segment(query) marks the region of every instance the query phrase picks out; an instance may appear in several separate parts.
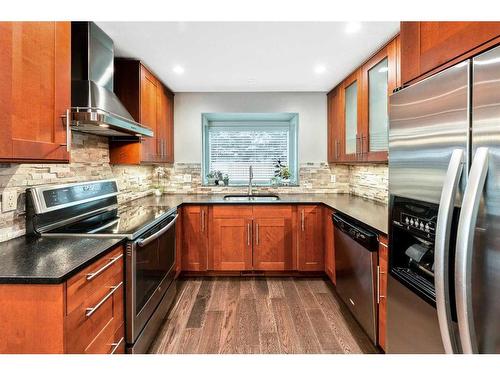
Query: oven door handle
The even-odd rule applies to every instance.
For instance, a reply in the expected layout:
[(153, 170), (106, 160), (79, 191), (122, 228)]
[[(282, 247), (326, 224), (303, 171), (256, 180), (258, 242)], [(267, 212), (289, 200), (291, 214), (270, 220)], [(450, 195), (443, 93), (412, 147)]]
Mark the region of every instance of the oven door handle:
[(145, 246), (162, 235), (170, 229), (175, 223), (179, 215), (177, 214), (176, 214), (173, 220), (166, 226), (145, 239), (142, 239), (137, 241), (137, 245), (140, 247), (144, 247)]

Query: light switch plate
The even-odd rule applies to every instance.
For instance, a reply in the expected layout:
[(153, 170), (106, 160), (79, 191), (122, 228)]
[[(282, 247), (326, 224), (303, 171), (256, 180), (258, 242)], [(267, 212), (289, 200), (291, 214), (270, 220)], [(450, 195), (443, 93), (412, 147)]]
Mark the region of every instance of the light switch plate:
[(191, 175), (189, 174), (184, 174), (184, 182), (189, 183), (191, 182)]
[(331, 175), (331, 183), (336, 183), (336, 175)]
[(6, 212), (13, 211), (17, 209), (17, 190), (15, 189), (5, 189), (2, 193), (2, 212)]

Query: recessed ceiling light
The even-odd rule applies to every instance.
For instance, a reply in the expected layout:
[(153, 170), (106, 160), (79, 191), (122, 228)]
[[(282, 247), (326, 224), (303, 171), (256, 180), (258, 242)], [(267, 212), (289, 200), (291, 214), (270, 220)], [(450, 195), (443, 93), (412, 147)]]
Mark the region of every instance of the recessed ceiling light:
[(316, 67), (315, 65), (314, 72), (317, 74), (321, 74), (325, 72), (326, 72), (326, 67), (323, 65), (317, 65)]
[(345, 32), (349, 34), (350, 34), (358, 32), (361, 28), (361, 23), (359, 22), (347, 22), (345, 29)]
[(179, 74), (179, 75), (184, 73), (184, 68), (181, 66), (178, 65), (173, 68), (174, 73)]
[(254, 78), (250, 78), (247, 80), (248, 84), (254, 85), (255, 83), (256, 85), (256, 79)]

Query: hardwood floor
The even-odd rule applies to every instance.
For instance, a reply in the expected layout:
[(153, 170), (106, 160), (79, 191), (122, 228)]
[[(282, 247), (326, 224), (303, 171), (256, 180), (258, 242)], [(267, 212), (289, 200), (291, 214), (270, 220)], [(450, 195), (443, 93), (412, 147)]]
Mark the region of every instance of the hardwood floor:
[(164, 354), (195, 353), (263, 353), (377, 353), (378, 351), (341, 302), (330, 284), (321, 278), (242, 277), (241, 277), (217, 277), (213, 278), (187, 278), (179, 281), (179, 294), (176, 302), (150, 349), (150, 353)]

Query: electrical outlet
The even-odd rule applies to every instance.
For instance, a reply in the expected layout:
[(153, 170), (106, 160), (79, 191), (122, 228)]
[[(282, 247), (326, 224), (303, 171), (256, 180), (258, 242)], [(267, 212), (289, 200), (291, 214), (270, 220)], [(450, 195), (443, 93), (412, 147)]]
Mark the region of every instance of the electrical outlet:
[(189, 174), (184, 174), (183, 177), (184, 182), (186, 183), (190, 183), (192, 179), (191, 180), (191, 175)]
[(17, 190), (15, 189), (7, 189), (2, 192), (2, 212), (6, 212), (13, 211), (17, 209)]
[(331, 175), (331, 183), (336, 183), (336, 175)]

